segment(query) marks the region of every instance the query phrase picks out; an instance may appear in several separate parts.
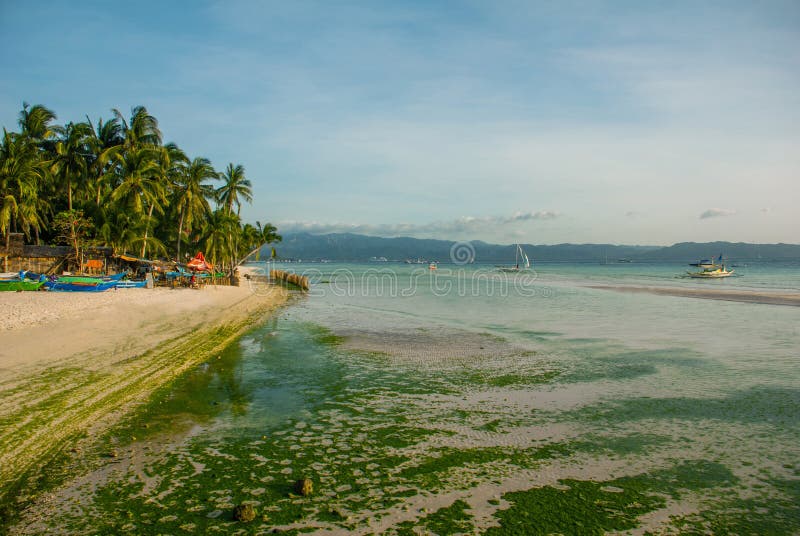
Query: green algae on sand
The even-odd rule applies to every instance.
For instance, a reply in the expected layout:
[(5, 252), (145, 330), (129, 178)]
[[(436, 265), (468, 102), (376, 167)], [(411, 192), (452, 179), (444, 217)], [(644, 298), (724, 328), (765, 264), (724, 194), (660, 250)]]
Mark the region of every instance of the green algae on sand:
[[(98, 485), (85, 506), (86, 517), (55, 516), (50, 526), (73, 530), (134, 531), (146, 534), (179, 533), (190, 525), (195, 532), (242, 530), (232, 516), (235, 504), (252, 503), (259, 515), (247, 527), (246, 532), (339, 530), (368, 532), (377, 523), (398, 534), (426, 531), (437, 534), (471, 533), (528, 534), (555, 532), (596, 534), (640, 527), (644, 515), (666, 509), (675, 501), (694, 501), (700, 521), (717, 527), (729, 516), (713, 517), (714, 499), (731, 494), (742, 482), (726, 463), (717, 459), (681, 460), (674, 455), (691, 452), (691, 442), (667, 429), (647, 429), (670, 414), (648, 405), (637, 413), (638, 398), (591, 401), (572, 409), (521, 413), (508, 397), (523, 399), (528, 390), (574, 387), (576, 382), (561, 369), (548, 368), (552, 376), (539, 383), (525, 381), (527, 375), (514, 376), (516, 367), (539, 367), (539, 354), (496, 357), (485, 376), (473, 376), (475, 364), (392, 362), (385, 356), (347, 350), (331, 333), (307, 323), (280, 321), (256, 330), (155, 397), (136, 417), (112, 432), (125, 452), (136, 449), (132, 436), (154, 440), (181, 420), (195, 425), (192, 434), (165, 443), (164, 449), (136, 453), (137, 462), (148, 467), (144, 476), (114, 460), (120, 471)], [(558, 479), (523, 491), (500, 492), (509, 481), (563, 469), (577, 475), (608, 462), (617, 462), (617, 478), (578, 476)], [(582, 427), (580, 435), (535, 439), (524, 434), (556, 423)], [(301, 477), (313, 479), (315, 494), (305, 498), (293, 493), (292, 484)], [(424, 506), (431, 497), (447, 505), (431, 512)], [(619, 375), (613, 380), (626, 382), (658, 373), (649, 374)], [(502, 385), (491, 385), (485, 378), (513, 378)], [(699, 521), (688, 516), (679, 522), (694, 527)], [(788, 505), (778, 512), (786, 518), (794, 513)], [(635, 470), (624, 465), (631, 460), (638, 464)], [(480, 501), (471, 494), (483, 489)], [(665, 356), (649, 355), (657, 363)]]

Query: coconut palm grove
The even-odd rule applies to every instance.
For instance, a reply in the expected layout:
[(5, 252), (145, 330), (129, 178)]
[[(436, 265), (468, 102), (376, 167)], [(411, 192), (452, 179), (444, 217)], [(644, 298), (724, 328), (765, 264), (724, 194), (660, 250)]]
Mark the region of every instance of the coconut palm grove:
[(148, 258), (169, 258), (181, 261), (200, 249), (212, 263), (223, 269), (232, 269), (237, 261), (261, 245), (281, 241), (276, 228), (268, 223), (242, 223), (240, 216), (241, 204), (252, 202), (252, 188), (242, 165), (230, 163), (222, 170), (217, 170), (207, 158), (187, 155), (176, 143), (164, 143), (157, 119), (143, 106), (134, 106), (128, 119), (116, 108), (111, 119), (58, 124), (55, 112), (40, 104), (31, 106), (24, 102), (19, 117), (17, 133), (4, 128), (0, 154), (0, 236), (10, 237), (10, 233), (23, 233), (30, 243), (71, 245), (76, 249), (88, 246), (111, 246), (116, 253)]

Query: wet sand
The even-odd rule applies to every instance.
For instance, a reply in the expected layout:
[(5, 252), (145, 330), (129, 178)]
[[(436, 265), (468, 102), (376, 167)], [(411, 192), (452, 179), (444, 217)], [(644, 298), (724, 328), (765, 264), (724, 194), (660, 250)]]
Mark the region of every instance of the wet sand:
[(800, 306), (800, 293), (739, 290), (702, 289), (694, 288), (649, 287), (635, 286), (589, 285), (588, 288), (620, 292), (643, 293), (670, 296), (739, 302), (789, 306)]

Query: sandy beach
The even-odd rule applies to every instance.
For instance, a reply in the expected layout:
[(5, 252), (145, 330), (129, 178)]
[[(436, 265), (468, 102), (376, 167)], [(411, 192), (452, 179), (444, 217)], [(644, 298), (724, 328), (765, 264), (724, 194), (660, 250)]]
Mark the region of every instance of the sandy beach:
[(155, 390), (198, 363), (213, 356), (256, 322), (287, 300), (289, 293), (278, 287), (253, 288), (245, 282), (242, 287), (208, 286), (201, 290), (181, 289), (127, 289), (96, 294), (29, 292), (0, 294), (0, 415), (3, 431), (0, 441), (0, 491), (5, 495), (15, 484), (32, 476), (41, 464), (80, 437), (96, 435)]

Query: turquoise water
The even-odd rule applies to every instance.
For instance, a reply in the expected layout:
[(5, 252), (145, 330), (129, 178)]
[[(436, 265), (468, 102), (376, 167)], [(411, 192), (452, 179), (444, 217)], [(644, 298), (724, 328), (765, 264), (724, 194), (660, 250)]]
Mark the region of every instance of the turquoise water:
[[(80, 480), (60, 494), (80, 503), (80, 513), (61, 506), (47, 524), (62, 528), (153, 533), (306, 531), (332, 533), (538, 534), (620, 531), (670, 533), (796, 534), (800, 526), (800, 308), (599, 290), (585, 285), (643, 285), (754, 289), (791, 292), (800, 288), (800, 269), (792, 265), (750, 265), (736, 269), (742, 277), (698, 282), (677, 277), (685, 267), (678, 265), (536, 265), (536, 272), (522, 278), (497, 274), (487, 267), (442, 266), (434, 273), (413, 265), (282, 265), (309, 274), (316, 282), (311, 293), (158, 396), (157, 401), (108, 438), (130, 452), (125, 461), (99, 471), (91, 486)], [(259, 516), (248, 525), (231, 519), (234, 504), (254, 503)], [(291, 485), (298, 478), (311, 478), (316, 492), (308, 498), (293, 494)]]

